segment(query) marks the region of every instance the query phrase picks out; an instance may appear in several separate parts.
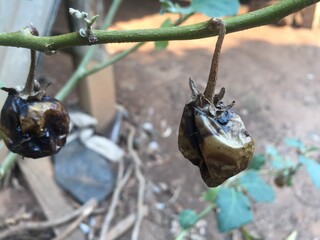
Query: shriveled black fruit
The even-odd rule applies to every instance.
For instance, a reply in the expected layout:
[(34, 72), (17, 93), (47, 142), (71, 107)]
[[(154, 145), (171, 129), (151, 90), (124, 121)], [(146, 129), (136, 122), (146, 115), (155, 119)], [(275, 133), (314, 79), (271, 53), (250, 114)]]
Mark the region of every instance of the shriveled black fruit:
[(281, 188), (285, 186), (287, 186), (287, 177), (285, 175), (281, 174), (277, 174), (275, 178), (274, 177), (274, 182), (277, 187)]
[(288, 186), (292, 186), (293, 182), (293, 177), (296, 173), (300, 165), (296, 165), (298, 166), (287, 168), (289, 169), (283, 169), (278, 171), (274, 179), (274, 181), (275, 185), (281, 188), (282, 187)]
[(193, 91), (192, 99), (185, 105), (181, 121), (179, 131), (178, 143), (179, 149), (183, 155), (195, 165), (200, 168), (201, 175), (205, 183), (210, 187), (215, 187), (221, 184), (226, 180), (247, 168), (253, 156), (254, 150), (254, 142), (246, 130), (244, 125), (240, 117), (230, 109), (233, 104), (226, 106), (216, 98), (220, 98), (219, 94), (215, 96), (216, 105), (209, 102), (202, 93), (194, 92), (194, 82), (190, 79), (191, 90)]
[(2, 89), (10, 92), (1, 111), (0, 126), (4, 141), (9, 150), (22, 156), (32, 158), (38, 158), (51, 155), (56, 153), (65, 145), (67, 136), (69, 132), (69, 122), (70, 122), (68, 113), (60, 101), (48, 96), (42, 96), (41, 99), (28, 99), (24, 100), (15, 89)]
[(189, 160), (195, 165), (199, 167), (202, 178), (208, 187), (215, 187), (221, 184), (226, 180), (231, 177), (246, 169), (251, 161), (254, 153), (254, 142), (246, 130), (241, 118), (230, 109), (235, 103), (225, 106), (222, 101), (225, 91), (223, 87), (220, 92), (213, 97), (216, 82), (219, 58), (225, 30), (222, 20), (218, 19), (211, 20), (215, 26), (219, 28), (219, 36), (213, 58), (207, 86), (203, 94), (198, 92), (192, 80), (189, 81), (192, 94), (191, 100), (185, 105), (182, 116), (179, 130), (178, 143), (179, 149), (185, 158)]
[[(45, 89), (41, 87), (34, 78), (35, 72), (35, 51), (31, 50), (31, 66), (27, 80), (23, 90), (19, 91), (14, 88), (0, 88), (8, 93), (8, 96), (1, 111), (0, 122), (0, 130), (4, 141), (9, 150), (24, 157), (35, 158), (43, 157), (55, 154), (65, 145), (69, 130), (70, 119), (67, 111), (61, 102), (52, 97), (46, 96)], [(29, 33), (33, 34), (35, 32), (32, 26)]]

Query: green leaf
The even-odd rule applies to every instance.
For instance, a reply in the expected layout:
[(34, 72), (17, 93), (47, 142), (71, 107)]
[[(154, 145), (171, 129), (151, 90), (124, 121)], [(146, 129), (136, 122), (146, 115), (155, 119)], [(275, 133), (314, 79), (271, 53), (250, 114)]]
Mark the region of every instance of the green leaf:
[(265, 164), (266, 159), (265, 155), (261, 154), (257, 154), (259, 155), (254, 155), (254, 156), (251, 163), (249, 167), (249, 169), (258, 170)]
[(292, 232), (285, 240), (296, 240), (298, 235), (298, 233), (296, 230)]
[(211, 188), (207, 191), (204, 194), (204, 200), (207, 202), (214, 203), (218, 194), (219, 190), (219, 187), (215, 187), (217, 188)]
[(300, 155), (299, 158), (300, 163), (301, 163), (305, 166), (308, 173), (311, 178), (312, 181), (315, 186), (319, 189), (320, 189), (320, 164), (313, 160), (306, 157), (302, 155)]
[(260, 176), (256, 171), (252, 170), (248, 170), (243, 174), (240, 177), (239, 181), (242, 186), (255, 201), (260, 202), (273, 202), (275, 197), (274, 191), (273, 190), (270, 185), (267, 184)]
[(250, 232), (244, 227), (240, 228), (240, 230), (242, 234), (243, 239), (246, 240), (263, 240), (263, 239), (255, 235), (254, 235)]
[(304, 148), (304, 144), (298, 139), (292, 138), (285, 138), (284, 143), (285, 141), (285, 144), (291, 147), (292, 147), (302, 150)]
[(274, 146), (268, 145), (267, 147), (266, 145), (266, 150), (265, 150), (267, 154), (273, 157), (281, 156), (278, 151)]
[(160, 0), (161, 6), (160, 13), (162, 14), (166, 12), (176, 13), (181, 14), (189, 14), (195, 11), (193, 9), (191, 6), (185, 7), (181, 7), (179, 4), (171, 2), (170, 0)]
[(267, 146), (266, 148), (266, 152), (271, 158), (271, 163), (272, 167), (278, 170), (286, 169), (287, 168), (291, 168), (296, 166), (296, 164), (294, 163), (289, 159), (288, 158), (286, 159), (283, 158), (275, 147), (271, 146)]
[(216, 17), (229, 16), (236, 15), (240, 6), (239, 1), (237, 0), (192, 0), (191, 5), (191, 6), (195, 12), (200, 12), (210, 17)]
[[(156, 41), (155, 43), (155, 47), (157, 50), (161, 50), (165, 49), (168, 45), (169, 42), (167, 41)], [(168, 27), (172, 27), (173, 25), (173, 24), (169, 18), (168, 18), (162, 23), (161, 28)]]
[(306, 154), (312, 152), (320, 152), (320, 147), (316, 147), (312, 146), (313, 147), (308, 147), (304, 149), (303, 153)]
[(183, 229), (187, 229), (191, 227), (197, 222), (198, 218), (198, 216), (196, 212), (192, 210), (188, 209), (181, 211), (178, 217), (180, 225)]
[(232, 188), (220, 187), (216, 200), (216, 205), (218, 206), (217, 217), (218, 227), (220, 232), (224, 232), (232, 230), (240, 227), (253, 221), (253, 216), (252, 212), (250, 208), (250, 203), (247, 197), (241, 192), (239, 192)]

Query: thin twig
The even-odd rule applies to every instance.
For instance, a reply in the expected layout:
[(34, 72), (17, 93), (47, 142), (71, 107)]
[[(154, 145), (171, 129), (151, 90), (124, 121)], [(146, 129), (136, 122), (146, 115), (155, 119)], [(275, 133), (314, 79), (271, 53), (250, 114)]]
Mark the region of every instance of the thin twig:
[(133, 231), (131, 236), (131, 240), (136, 240), (138, 239), (141, 223), (144, 216), (143, 212), (144, 206), (144, 194), (146, 186), (146, 181), (143, 175), (141, 170), (142, 162), (136, 151), (134, 150), (133, 145), (134, 138), (135, 132), (135, 128), (131, 125), (128, 140), (128, 150), (134, 161), (135, 165), (135, 173), (139, 182), (138, 198), (137, 207), (137, 217)]
[(105, 240), (112, 240), (116, 239), (127, 231), (134, 225), (136, 218), (136, 214), (133, 213), (121, 220), (111, 229), (108, 232), (105, 238)]
[[(118, 237), (122, 235), (127, 231), (133, 226), (135, 222), (137, 217), (136, 214), (130, 214), (130, 215), (121, 220), (107, 233), (106, 240), (114, 240), (118, 238)], [(144, 215), (147, 215), (148, 211), (148, 208), (144, 208)]]
[(225, 25), (222, 19), (212, 19), (212, 27), (217, 28), (219, 33), (218, 34), (218, 39), (215, 46), (214, 54), (213, 54), (211, 66), (208, 79), (207, 85), (204, 92), (204, 96), (211, 102), (212, 102), (213, 95), (214, 93), (217, 80), (219, 63), (220, 61), (220, 56), (222, 45), (226, 31)]
[(116, 187), (113, 194), (109, 210), (105, 217), (102, 229), (100, 235), (100, 240), (105, 240), (109, 229), (110, 224), (113, 218), (115, 210), (117, 206), (119, 201), (119, 197), (122, 190), (125, 185), (130, 177), (133, 170), (133, 166), (131, 164), (123, 177), (119, 182)]
[(171, 204), (175, 203), (180, 194), (182, 189), (182, 185), (180, 183), (176, 188), (172, 196), (169, 200), (168, 203)]
[(23, 94), (27, 95), (31, 95), (34, 91), (35, 76), (36, 66), (36, 52), (37, 51), (31, 50), (31, 60), (29, 73), (23, 90), (22, 91)]
[(87, 207), (88, 202), (86, 204), (74, 211), (62, 217), (52, 220), (44, 222), (38, 222), (22, 223), (16, 226), (10, 227), (0, 233), (0, 240), (8, 237), (14, 235), (30, 230), (37, 230), (37, 231), (46, 229), (65, 224), (65, 223), (70, 221), (80, 215)]
[(121, 181), (123, 177), (124, 171), (124, 163), (123, 159), (120, 159), (119, 162), (118, 168), (117, 183), (116, 181), (117, 185), (120, 184)]
[(19, 209), (17, 214), (14, 216), (10, 218), (5, 219), (3, 222), (0, 222), (0, 227), (3, 226), (7, 227), (10, 226), (16, 225), (22, 222), (30, 221), (32, 217), (32, 214), (30, 213), (25, 212), (26, 208), (24, 205), (23, 207)]
[(84, 206), (84, 208), (82, 212), (74, 222), (69, 225), (67, 229), (59, 236), (58, 236), (52, 240), (64, 240), (73, 232), (74, 232), (81, 223), (84, 220), (90, 215), (91, 215), (94, 210), (97, 206), (97, 201), (94, 199), (90, 199)]

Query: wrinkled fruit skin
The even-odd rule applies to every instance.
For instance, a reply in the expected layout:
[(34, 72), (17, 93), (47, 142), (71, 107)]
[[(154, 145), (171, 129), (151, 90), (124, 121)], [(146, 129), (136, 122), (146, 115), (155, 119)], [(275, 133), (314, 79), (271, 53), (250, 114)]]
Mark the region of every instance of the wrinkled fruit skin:
[[(195, 165), (199, 167), (202, 178), (208, 187), (215, 187), (221, 184), (226, 180), (231, 177), (246, 169), (250, 163), (252, 159), (254, 151), (254, 142), (246, 130), (242, 121), (238, 115), (224, 106), (222, 102), (218, 99), (216, 106), (212, 104), (206, 99), (202, 93), (198, 93), (185, 105), (179, 129), (178, 145), (180, 150), (184, 157), (191, 161)], [(223, 95), (217, 96), (222, 99)]]
[(1, 112), (0, 129), (5, 143), (9, 150), (24, 157), (35, 158), (39, 158), (51, 155), (56, 153), (65, 145), (67, 136), (69, 132), (69, 125), (70, 119), (68, 113), (62, 103), (54, 98), (48, 96), (44, 96), (39, 100), (30, 98), (26, 100), (22, 99), (17, 91), (13, 89), (6, 89), (9, 93)]

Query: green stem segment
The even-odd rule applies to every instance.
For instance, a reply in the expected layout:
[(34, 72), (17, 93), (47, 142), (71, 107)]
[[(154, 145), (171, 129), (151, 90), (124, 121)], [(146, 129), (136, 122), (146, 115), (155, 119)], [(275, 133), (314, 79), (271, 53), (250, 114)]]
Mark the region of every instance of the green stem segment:
[(16, 154), (12, 152), (10, 152), (5, 158), (3, 162), (1, 163), (0, 168), (0, 184), (3, 179), (3, 178), (7, 173), (13, 166), (15, 162), (15, 161), (19, 155)]
[(249, 231), (243, 226), (239, 229), (242, 235), (244, 240), (253, 240), (253, 238), (251, 236)]
[(221, 19), (212, 19), (212, 25), (213, 27), (218, 29), (218, 40), (217, 40), (213, 56), (209, 75), (207, 85), (205, 89), (204, 94), (205, 98), (212, 102), (213, 96), (214, 93), (217, 80), (218, 70), (222, 45), (226, 31), (224, 23)]
[[(61, 101), (69, 94), (79, 81), (79, 80), (88, 75), (83, 74), (86, 72), (86, 67), (93, 55), (96, 49), (96, 46), (91, 46), (93, 47), (89, 48), (85, 55), (78, 66), (76, 70), (68, 81), (61, 90), (57, 93), (56, 98)], [(101, 29), (105, 29), (109, 27), (111, 25), (115, 15), (123, 0), (114, 0), (111, 5), (107, 15), (102, 26), (101, 25)]]
[[(206, 21), (201, 23), (186, 26), (151, 29), (114, 31), (98, 30), (93, 30), (93, 34), (99, 39), (95, 44), (109, 43), (130, 42), (160, 41), (169, 40), (183, 40), (204, 38), (214, 36), (218, 34), (218, 32), (210, 27), (210, 21)], [(226, 32), (230, 33), (277, 22), (290, 14), (316, 3), (320, 1), (320, 0), (283, 0), (271, 6), (246, 14), (230, 18), (225, 20)], [(46, 52), (56, 51), (60, 49), (75, 46), (89, 45), (88, 39), (83, 38), (76, 32), (50, 37), (34, 37), (26, 35), (21, 31), (16, 32), (0, 34), (0, 45), (21, 47), (34, 49), (35, 50)]]

